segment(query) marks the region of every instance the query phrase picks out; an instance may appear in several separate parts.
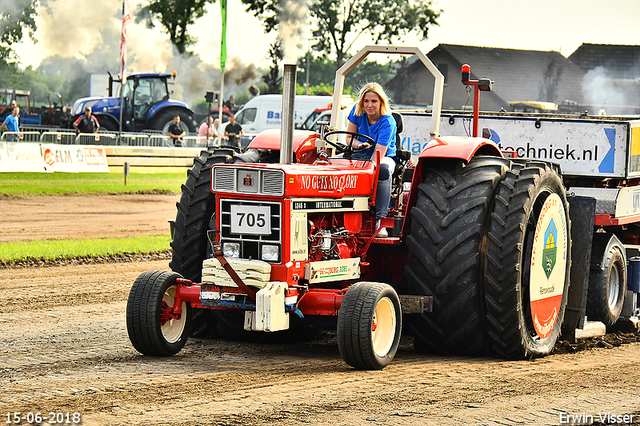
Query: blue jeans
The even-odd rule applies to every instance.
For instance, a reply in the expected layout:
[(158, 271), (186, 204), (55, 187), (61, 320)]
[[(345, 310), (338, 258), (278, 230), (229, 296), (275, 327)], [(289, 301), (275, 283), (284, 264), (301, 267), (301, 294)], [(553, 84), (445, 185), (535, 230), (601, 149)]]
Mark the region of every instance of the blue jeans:
[(391, 197), (392, 183), (392, 177), (396, 164), (395, 160), (391, 157), (385, 156), (381, 161), (380, 169), (378, 179), (378, 184), (375, 203), (376, 207), (376, 221), (383, 217), (387, 217), (387, 215)]

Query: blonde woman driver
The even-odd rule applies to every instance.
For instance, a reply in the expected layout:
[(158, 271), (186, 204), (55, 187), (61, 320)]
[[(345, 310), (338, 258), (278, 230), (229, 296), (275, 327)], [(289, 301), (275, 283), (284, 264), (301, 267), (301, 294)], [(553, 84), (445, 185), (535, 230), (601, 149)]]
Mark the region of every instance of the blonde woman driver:
[[(377, 142), (373, 147), (366, 141), (354, 141), (354, 145), (363, 148), (370, 148), (357, 156), (364, 158), (369, 158), (375, 162), (376, 152), (380, 153), (381, 163), (378, 180), (378, 186), (375, 203), (376, 207), (376, 229), (380, 228), (380, 219), (386, 217), (391, 196), (392, 176), (396, 163), (396, 149), (395, 145), (396, 133), (396, 123), (391, 114), (389, 100), (383, 88), (377, 83), (367, 83), (359, 92), (358, 100), (348, 116), (349, 123), (346, 131), (361, 133), (368, 136)], [(376, 236), (384, 238), (389, 235), (384, 227)]]

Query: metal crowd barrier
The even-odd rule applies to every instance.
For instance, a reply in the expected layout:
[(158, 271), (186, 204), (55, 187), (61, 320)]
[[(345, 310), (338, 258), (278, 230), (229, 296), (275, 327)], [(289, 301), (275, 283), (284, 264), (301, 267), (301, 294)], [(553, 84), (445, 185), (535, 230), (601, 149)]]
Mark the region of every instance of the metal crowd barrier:
[(4, 132), (0, 137), (0, 141), (5, 142), (40, 142), (40, 132), (24, 131), (20, 132)]
[(77, 136), (74, 132), (61, 132), (47, 131), (42, 133), (40, 139), (40, 143), (49, 143), (70, 145), (74, 144)]
[[(16, 132), (4, 132), (0, 137), (0, 141), (5, 142), (30, 142), (49, 143), (69, 145), (96, 145), (115, 146), (150, 147), (175, 147), (173, 139), (165, 135), (158, 131), (145, 131), (141, 133), (122, 132), (119, 136), (117, 133), (109, 133), (101, 131), (94, 133), (84, 134), (86, 133), (77, 134), (71, 130), (66, 129), (44, 128), (32, 128), (23, 127), (26, 131)], [(208, 145), (217, 145), (217, 140), (213, 140), (209, 141), (205, 138), (200, 136), (187, 136), (183, 138), (183, 147), (205, 147)]]
[(89, 133), (91, 134), (82, 133), (78, 134), (76, 138), (75, 145), (97, 145), (114, 146), (118, 145), (118, 136), (115, 134), (102, 133), (98, 132), (99, 133)]

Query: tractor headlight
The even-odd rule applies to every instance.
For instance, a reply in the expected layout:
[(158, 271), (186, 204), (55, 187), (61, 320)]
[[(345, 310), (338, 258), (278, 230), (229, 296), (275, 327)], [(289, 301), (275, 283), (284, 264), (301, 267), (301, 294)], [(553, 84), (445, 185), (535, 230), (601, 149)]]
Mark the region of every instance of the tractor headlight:
[(275, 262), (279, 260), (279, 246), (275, 245), (265, 245), (267, 244), (263, 245), (262, 244), (262, 248), (261, 257), (263, 261), (268, 261)]
[(240, 244), (236, 242), (225, 242), (227, 243), (223, 243), (222, 250), (223, 252), (223, 256), (226, 257), (239, 258), (240, 256)]

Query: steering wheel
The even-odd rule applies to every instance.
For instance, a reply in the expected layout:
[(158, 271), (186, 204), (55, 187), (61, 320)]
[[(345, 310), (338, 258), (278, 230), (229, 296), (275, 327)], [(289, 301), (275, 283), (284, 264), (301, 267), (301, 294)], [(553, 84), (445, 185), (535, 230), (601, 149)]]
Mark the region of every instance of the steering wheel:
[[(358, 153), (366, 151), (375, 146), (376, 142), (374, 139), (369, 136), (359, 133), (341, 130), (335, 130), (326, 133), (324, 139), (326, 143), (337, 149), (339, 153), (345, 153), (344, 158), (350, 158), (353, 153)], [(343, 134), (351, 136), (350, 142), (346, 145), (341, 143), (330, 141), (327, 139), (328, 135)], [(359, 137), (364, 137), (369, 144), (369, 146), (365, 147), (353, 147), (354, 138), (358, 138)]]

